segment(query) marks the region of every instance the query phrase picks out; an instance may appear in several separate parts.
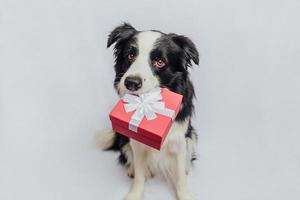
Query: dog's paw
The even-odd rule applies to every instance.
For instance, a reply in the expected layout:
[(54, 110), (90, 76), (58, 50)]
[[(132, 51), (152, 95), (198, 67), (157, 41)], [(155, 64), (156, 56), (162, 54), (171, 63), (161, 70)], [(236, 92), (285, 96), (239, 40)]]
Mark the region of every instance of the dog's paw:
[[(133, 165), (129, 165), (129, 167), (127, 169), (127, 173), (128, 177), (133, 178), (134, 178), (134, 169)], [(149, 169), (148, 168), (145, 172), (145, 176), (147, 179), (152, 178), (154, 177), (154, 173), (151, 173), (153, 172)]]
[(127, 169), (127, 173), (128, 177), (133, 178), (134, 178), (134, 169), (133, 165), (129, 165), (129, 167)]
[(125, 200), (142, 200), (143, 199), (142, 194), (139, 193), (129, 192), (124, 199)]
[(177, 192), (177, 199), (180, 200), (195, 200), (194, 196), (188, 192), (186, 191), (180, 191), (182, 192)]
[(155, 177), (154, 176), (154, 174), (148, 167), (146, 171), (145, 170), (145, 175), (147, 179)]

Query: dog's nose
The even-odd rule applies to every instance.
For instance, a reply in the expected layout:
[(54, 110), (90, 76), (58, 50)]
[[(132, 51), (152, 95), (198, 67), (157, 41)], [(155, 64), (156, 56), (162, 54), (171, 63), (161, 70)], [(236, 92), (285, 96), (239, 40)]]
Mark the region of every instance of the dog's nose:
[(138, 76), (129, 76), (125, 78), (125, 83), (124, 83), (126, 88), (131, 91), (136, 91), (142, 87), (142, 79)]

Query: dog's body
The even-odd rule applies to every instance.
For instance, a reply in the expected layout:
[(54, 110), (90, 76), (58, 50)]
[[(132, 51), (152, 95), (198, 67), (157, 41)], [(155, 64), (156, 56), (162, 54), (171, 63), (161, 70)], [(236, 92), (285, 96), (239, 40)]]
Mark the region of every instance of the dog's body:
[(125, 198), (127, 200), (141, 200), (143, 195), (144, 183), (146, 179), (157, 174), (163, 174), (175, 187), (178, 200), (188, 200), (193, 199), (187, 190), (186, 185), (186, 174), (189, 172), (191, 163), (194, 158), (194, 148), (197, 140), (197, 136), (191, 124), (191, 118), (193, 111), (193, 103), (194, 91), (193, 86), (189, 78), (187, 69), (191, 64), (191, 60), (198, 65), (199, 57), (196, 48), (192, 42), (186, 37), (174, 34), (166, 34), (156, 31), (136, 31), (130, 24), (123, 24), (112, 31), (109, 37), (107, 46), (109, 47), (115, 43), (115, 66), (116, 76), (114, 85), (120, 97), (127, 93), (139, 94), (157, 87), (165, 87), (173, 91), (183, 95), (183, 102), (174, 123), (171, 128), (160, 151), (158, 151), (120, 134), (109, 131), (102, 134), (100, 138), (100, 142), (102, 147), (107, 150), (114, 150), (120, 152), (119, 162), (128, 167), (128, 175), (135, 178), (130, 191)]

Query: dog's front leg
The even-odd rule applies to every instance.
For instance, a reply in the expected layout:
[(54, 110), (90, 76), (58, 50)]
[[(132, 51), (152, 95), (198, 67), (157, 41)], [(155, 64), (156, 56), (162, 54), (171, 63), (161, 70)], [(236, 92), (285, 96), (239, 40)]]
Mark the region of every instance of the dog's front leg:
[[(176, 191), (178, 200), (192, 200), (194, 199), (192, 195), (188, 192), (187, 188), (186, 177), (186, 161), (187, 151), (185, 147), (186, 146), (182, 144), (181, 146), (180, 144), (180, 150), (175, 154), (176, 160), (176, 169), (175, 174), (176, 172), (175, 187)], [(185, 139), (180, 141), (184, 141), (185, 143)]]
[(141, 200), (143, 199), (144, 185), (146, 178), (145, 174), (147, 166), (146, 165), (146, 152), (144, 147), (138, 142), (131, 140), (130, 142), (133, 152), (134, 175), (134, 177), (132, 185), (130, 190), (128, 194), (126, 195), (125, 200)]

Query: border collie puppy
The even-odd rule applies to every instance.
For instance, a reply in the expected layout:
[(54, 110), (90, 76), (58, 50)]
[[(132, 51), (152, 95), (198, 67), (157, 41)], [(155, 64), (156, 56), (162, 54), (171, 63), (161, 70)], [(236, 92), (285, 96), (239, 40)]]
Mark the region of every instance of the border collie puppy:
[(102, 132), (99, 138), (99, 144), (103, 149), (116, 151), (120, 153), (119, 162), (123, 165), (127, 167), (128, 175), (133, 178), (133, 184), (128, 194), (126, 195), (125, 200), (139, 200), (143, 199), (144, 184), (147, 178), (151, 177), (157, 174), (162, 174), (174, 186), (178, 200), (189, 200), (194, 199), (187, 189), (186, 182), (186, 178), (191, 166), (191, 162), (195, 159), (194, 152), (197, 136), (191, 124), (191, 119), (194, 107), (193, 105), (194, 91), (193, 86), (189, 78), (188, 68), (194, 63), (199, 65), (199, 57), (198, 52), (193, 42), (188, 38), (184, 36), (175, 34), (166, 34), (159, 31), (138, 31), (129, 24), (125, 23), (115, 28), (108, 36), (107, 48), (114, 44), (114, 49), (115, 63), (114, 67), (116, 73), (114, 82), (114, 86), (120, 98), (126, 93), (133, 93), (138, 94), (146, 92), (156, 87), (162, 87), (167, 88), (172, 91), (183, 95), (183, 101), (179, 112), (168, 134), (160, 151), (153, 149), (134, 140), (128, 138), (111, 130)]

